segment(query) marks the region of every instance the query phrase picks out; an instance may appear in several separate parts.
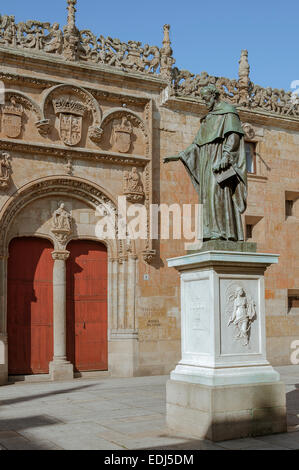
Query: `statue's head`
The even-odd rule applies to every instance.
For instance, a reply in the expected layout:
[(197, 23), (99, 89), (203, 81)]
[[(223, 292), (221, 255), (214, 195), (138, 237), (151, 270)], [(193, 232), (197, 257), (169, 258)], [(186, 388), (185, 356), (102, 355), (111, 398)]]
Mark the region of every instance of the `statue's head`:
[(209, 84), (201, 89), (201, 96), (209, 110), (210, 111), (214, 109), (215, 104), (219, 101), (220, 93), (216, 86)]
[(237, 295), (238, 296), (243, 297), (245, 296), (245, 292), (243, 288), (241, 287), (239, 288), (238, 288), (236, 293)]

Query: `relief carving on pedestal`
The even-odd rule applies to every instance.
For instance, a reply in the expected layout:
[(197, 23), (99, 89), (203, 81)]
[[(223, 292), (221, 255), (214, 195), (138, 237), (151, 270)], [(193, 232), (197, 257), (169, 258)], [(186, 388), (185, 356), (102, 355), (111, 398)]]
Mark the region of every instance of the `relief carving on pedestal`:
[(10, 154), (3, 152), (0, 155), (0, 188), (3, 189), (7, 189), (9, 186), (11, 179), (12, 170), (11, 163), (11, 158)]
[(58, 209), (54, 212), (52, 220), (52, 227), (51, 231), (55, 237), (59, 250), (64, 250), (70, 235), (72, 232), (72, 222), (73, 222), (71, 214), (65, 209), (65, 205), (62, 201), (59, 205)]
[(251, 295), (247, 293), (241, 285), (233, 284), (228, 288), (227, 295), (227, 307), (226, 311), (229, 316), (228, 327), (234, 324), (235, 328), (234, 340), (243, 340), (243, 346), (248, 346), (250, 341), (251, 329), (253, 323), (257, 318), (257, 314), (256, 305)]
[(129, 202), (136, 203), (143, 201), (145, 196), (144, 189), (140, 174), (138, 172), (137, 168), (133, 166), (131, 172), (125, 171), (124, 174), (124, 194)]

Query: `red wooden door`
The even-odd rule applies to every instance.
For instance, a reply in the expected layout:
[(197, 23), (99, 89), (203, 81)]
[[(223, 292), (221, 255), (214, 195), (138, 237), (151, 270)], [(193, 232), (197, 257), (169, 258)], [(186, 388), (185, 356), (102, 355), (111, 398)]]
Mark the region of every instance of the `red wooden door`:
[(67, 262), (67, 357), (74, 365), (76, 371), (108, 370), (107, 311), (107, 251), (105, 246), (97, 242), (77, 240), (70, 243), (67, 248), (70, 252), (70, 256)]
[(8, 266), (8, 308), (7, 312), (8, 324), (8, 353), (9, 375), (17, 375), (40, 374), (49, 372), (49, 363), (53, 358), (53, 290), (52, 286), (53, 270), (53, 260), (51, 254), (53, 247), (49, 241), (37, 238), (16, 238), (10, 244)]

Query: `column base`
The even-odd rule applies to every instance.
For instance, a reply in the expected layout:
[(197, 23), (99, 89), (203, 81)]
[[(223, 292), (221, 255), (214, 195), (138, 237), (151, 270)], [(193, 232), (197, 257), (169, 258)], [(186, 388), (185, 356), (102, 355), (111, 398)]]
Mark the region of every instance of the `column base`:
[(66, 361), (54, 361), (49, 364), (49, 371), (50, 377), (52, 381), (60, 381), (73, 380), (74, 378), (74, 370), (73, 366), (70, 362)]
[(263, 384), (235, 385), (214, 387), (198, 384), (170, 380), (167, 384), (167, 423), (169, 430), (187, 437), (215, 441), (229, 440), (254, 436), (259, 436), (287, 432), (285, 385), (281, 382)]
[(171, 374), (171, 378), (172, 380), (204, 385), (213, 387), (218, 386), (224, 386), (248, 384), (280, 382), (280, 374), (274, 370), (272, 366), (266, 361), (264, 361), (264, 365), (262, 362), (254, 366), (250, 365), (240, 367), (242, 366), (216, 368), (179, 364)]

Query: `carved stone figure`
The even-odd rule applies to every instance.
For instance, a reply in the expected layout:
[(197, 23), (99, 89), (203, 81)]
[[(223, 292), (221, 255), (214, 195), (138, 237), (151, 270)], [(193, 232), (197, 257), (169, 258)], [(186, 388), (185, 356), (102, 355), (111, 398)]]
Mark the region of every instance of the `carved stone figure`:
[(220, 240), (243, 241), (244, 237), (241, 215), (245, 212), (247, 203), (247, 181), (246, 158), (244, 140), (244, 135), (239, 116), (235, 107), (219, 100), (219, 92), (213, 84), (202, 89), (201, 96), (210, 112), (202, 119), (200, 129), (192, 145), (182, 152), (178, 156), (165, 158), (164, 163), (180, 160), (185, 166), (199, 197), (199, 203), (203, 205), (203, 240)]
[(113, 147), (117, 152), (126, 153), (130, 151), (132, 141), (133, 127), (131, 123), (126, 116), (122, 118), (121, 123), (114, 124), (113, 129), (113, 139), (114, 143)]
[(72, 217), (70, 213), (65, 209), (65, 203), (60, 203), (58, 209), (54, 212), (52, 220), (52, 228), (51, 230), (56, 240), (58, 249), (62, 250), (65, 249), (68, 239), (72, 231)]
[(52, 53), (61, 53), (62, 48), (63, 44), (63, 34), (61, 30), (59, 29), (59, 25), (58, 23), (54, 23), (50, 32), (47, 38), (45, 38), (45, 46), (44, 48), (45, 52)]
[(247, 294), (243, 288), (239, 286), (230, 296), (229, 294), (228, 303), (229, 304), (228, 311), (230, 315), (229, 321), (227, 326), (233, 325), (236, 327), (236, 331), (235, 340), (244, 340), (243, 346), (247, 346), (249, 343), (251, 327), (252, 324), (256, 318), (256, 306), (252, 298)]
[(3, 130), (7, 137), (16, 138), (20, 136), (22, 129), (22, 118), (24, 110), (22, 105), (17, 103), (15, 97), (11, 96), (10, 100), (10, 104), (3, 107), (2, 114), (3, 112), (2, 122)]
[(11, 162), (11, 158), (10, 154), (3, 152), (0, 156), (0, 188), (5, 189), (7, 189), (9, 185), (11, 177), (12, 171)]
[(135, 203), (142, 201), (144, 198), (144, 190), (141, 178), (136, 167), (134, 167), (131, 172), (126, 171), (124, 174), (124, 193), (127, 197), (128, 201)]
[(53, 229), (63, 229), (69, 231), (71, 230), (71, 214), (66, 211), (65, 208), (65, 204), (61, 203), (58, 209), (54, 212), (53, 217)]
[(53, 99), (53, 105), (55, 113), (59, 115), (60, 121), (60, 136), (62, 140), (66, 145), (70, 146), (74, 146), (80, 143), (82, 136), (82, 129), (83, 117), (87, 109), (83, 103), (66, 98)]

